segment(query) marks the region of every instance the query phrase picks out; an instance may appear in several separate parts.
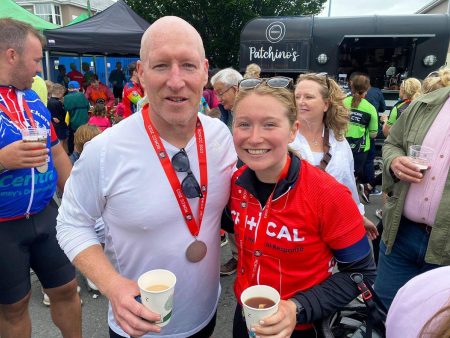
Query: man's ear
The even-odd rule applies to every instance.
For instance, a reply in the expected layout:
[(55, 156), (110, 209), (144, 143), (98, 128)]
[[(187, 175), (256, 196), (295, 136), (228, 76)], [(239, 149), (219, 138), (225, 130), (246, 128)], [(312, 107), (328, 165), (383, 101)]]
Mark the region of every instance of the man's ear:
[(16, 50), (12, 48), (8, 48), (5, 52), (4, 50), (4, 54), (6, 58), (6, 61), (10, 64), (14, 63), (17, 59), (18, 58), (18, 54)]
[(136, 63), (136, 71), (138, 75), (140, 84), (144, 87), (145, 86), (143, 76), (143, 65), (141, 60), (138, 60)]
[(204, 80), (203, 87), (208, 83), (208, 77), (209, 63), (208, 59), (205, 59), (204, 62), (204, 66), (203, 64), (204, 68), (205, 78)]

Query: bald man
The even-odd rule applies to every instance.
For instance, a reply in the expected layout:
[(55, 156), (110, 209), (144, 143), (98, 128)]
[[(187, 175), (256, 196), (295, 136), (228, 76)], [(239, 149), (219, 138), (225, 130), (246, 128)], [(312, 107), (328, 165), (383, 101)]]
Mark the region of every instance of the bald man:
[[(58, 239), (62, 248), (78, 268), (93, 281), (110, 301), (109, 318), (110, 337), (140, 336), (151, 337), (209, 337), (213, 333), (220, 290), (219, 279), (220, 223), (221, 213), (228, 200), (231, 174), (236, 158), (230, 132), (220, 120), (197, 114), (198, 105), (208, 74), (208, 66), (201, 37), (191, 25), (178, 17), (164, 17), (153, 23), (143, 36), (137, 70), (141, 82), (146, 89), (148, 101), (140, 111), (93, 139), (84, 149), (82, 158), (77, 162), (67, 184), (58, 220)], [(167, 319), (151, 311), (134, 299), (139, 293), (137, 280), (142, 273), (154, 269), (166, 269), (173, 272), (177, 279), (170, 322), (165, 326), (151, 323), (160, 320), (167, 323)], [(95, 220), (101, 216), (105, 223), (106, 240), (104, 253), (95, 233)]]

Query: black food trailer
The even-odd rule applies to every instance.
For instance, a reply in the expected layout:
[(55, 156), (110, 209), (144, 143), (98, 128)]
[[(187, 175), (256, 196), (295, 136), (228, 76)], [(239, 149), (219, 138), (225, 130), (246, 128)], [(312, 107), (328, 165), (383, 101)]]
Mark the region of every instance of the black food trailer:
[[(275, 17), (261, 17), (249, 21), (242, 30), (240, 40), (240, 71), (244, 72), (247, 64), (256, 63), (261, 67), (264, 76), (271, 76), (277, 74), (296, 78), (298, 74), (306, 72), (322, 72), (334, 77), (343, 87), (347, 88), (347, 80), (350, 74), (355, 71), (367, 73), (371, 80), (372, 85), (382, 88), (389, 111), (398, 99), (398, 89), (402, 79), (408, 77), (424, 78), (431, 72), (445, 65), (449, 44), (450, 23), (448, 14), (415, 14), (398, 16), (325, 17), (307, 16)], [(376, 145), (380, 145), (383, 141), (381, 135)]]
[(422, 79), (430, 72), (445, 64), (449, 42), (449, 17), (445, 14), (417, 14), (413, 15), (393, 16), (331, 17), (300, 16), (286, 17), (262, 17), (254, 19), (247, 23), (241, 32), (240, 45), (240, 70), (243, 72), (248, 64), (253, 63), (260, 65), (264, 74), (282, 74), (295, 76), (303, 72), (325, 72), (342, 80), (353, 71), (362, 71), (367, 73), (373, 82), (377, 81), (380, 87), (395, 88), (400, 77), (415, 77)]

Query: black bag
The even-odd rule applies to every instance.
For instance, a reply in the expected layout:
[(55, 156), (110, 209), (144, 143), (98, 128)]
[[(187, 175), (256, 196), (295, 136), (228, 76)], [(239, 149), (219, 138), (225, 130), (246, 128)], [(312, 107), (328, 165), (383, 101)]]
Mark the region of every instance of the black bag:
[(361, 293), (364, 303), (363, 304), (355, 300), (351, 303), (332, 315), (326, 318), (319, 324), (324, 338), (386, 338), (386, 333), (385, 324), (387, 312), (383, 305), (376, 295), (372, 287), (364, 282), (362, 274), (356, 273), (351, 275), (352, 280), (354, 281)]

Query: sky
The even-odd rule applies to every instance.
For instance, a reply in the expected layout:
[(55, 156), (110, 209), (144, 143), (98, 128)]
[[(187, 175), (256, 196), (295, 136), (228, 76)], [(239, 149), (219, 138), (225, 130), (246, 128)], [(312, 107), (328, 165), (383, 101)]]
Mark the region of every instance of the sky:
[(378, 14), (379, 15), (388, 15), (411, 14), (415, 13), (419, 9), (430, 3), (433, 0), (329, 0), (327, 4), (325, 4), (324, 9), (320, 15), (323, 16), (328, 16), (328, 7), (329, 1), (331, 1), (331, 16), (349, 16), (372, 15)]

